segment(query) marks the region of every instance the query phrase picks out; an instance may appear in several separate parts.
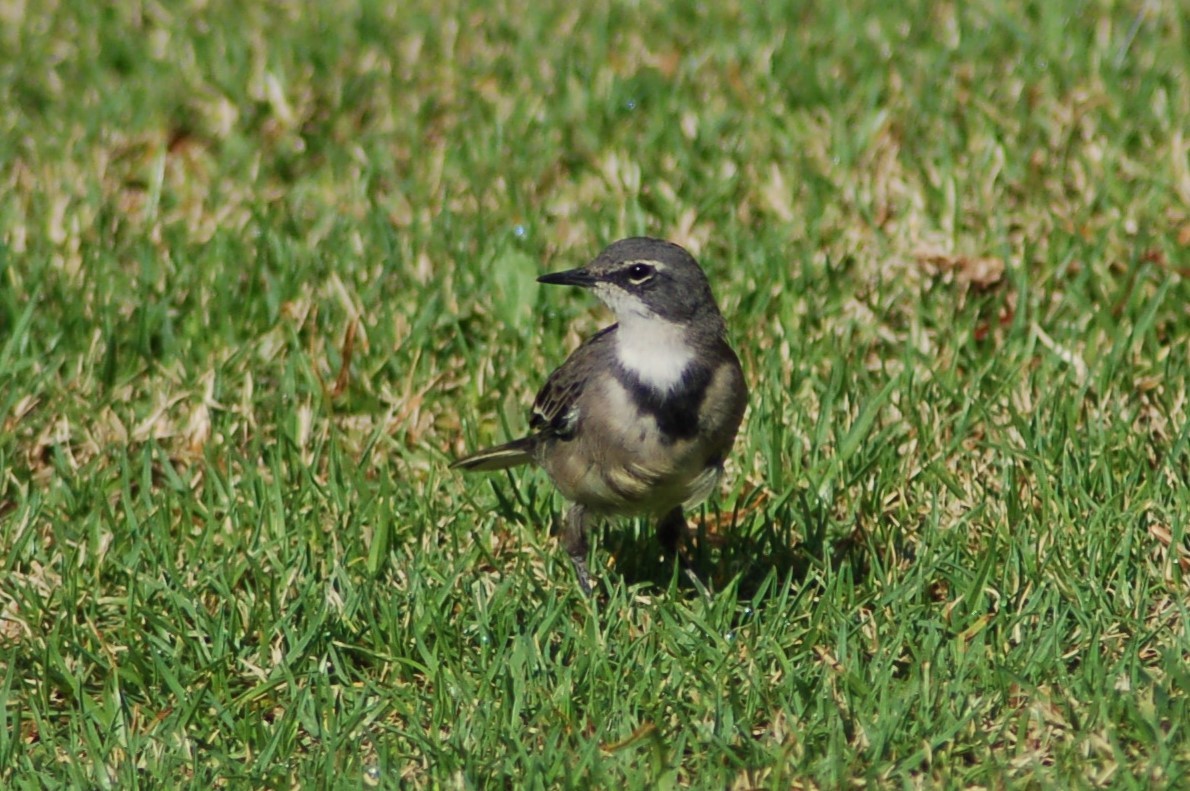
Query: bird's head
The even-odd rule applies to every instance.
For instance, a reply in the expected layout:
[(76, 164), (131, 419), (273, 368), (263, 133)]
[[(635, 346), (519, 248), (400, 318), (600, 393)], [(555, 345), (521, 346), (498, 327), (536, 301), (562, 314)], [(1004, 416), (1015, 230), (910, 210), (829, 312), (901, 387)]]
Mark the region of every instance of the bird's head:
[(704, 325), (717, 331), (722, 327), (722, 321), (705, 274), (692, 256), (682, 247), (666, 241), (645, 237), (635, 237), (614, 242), (588, 264), (580, 268), (541, 276), (537, 281), (547, 284), (570, 285), (588, 288), (613, 311), (621, 325), (657, 319), (677, 325)]

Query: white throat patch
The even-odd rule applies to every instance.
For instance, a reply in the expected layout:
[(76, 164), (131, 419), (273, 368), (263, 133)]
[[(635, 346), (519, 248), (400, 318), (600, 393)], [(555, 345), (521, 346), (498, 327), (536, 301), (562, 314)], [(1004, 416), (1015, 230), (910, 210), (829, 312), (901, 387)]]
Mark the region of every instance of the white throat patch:
[(685, 334), (681, 326), (659, 318), (624, 317), (620, 322), (616, 335), (617, 355), (621, 364), (647, 385), (662, 393), (669, 392), (680, 383), (682, 376), (694, 357), (694, 352), (685, 339)]
[(694, 351), (686, 341), (683, 327), (659, 317), (648, 308), (642, 300), (618, 287), (599, 284), (594, 287), (595, 294), (616, 313), (619, 326), (616, 332), (616, 352), (620, 363), (647, 385), (663, 394), (667, 393), (679, 384), (687, 366), (694, 360)]

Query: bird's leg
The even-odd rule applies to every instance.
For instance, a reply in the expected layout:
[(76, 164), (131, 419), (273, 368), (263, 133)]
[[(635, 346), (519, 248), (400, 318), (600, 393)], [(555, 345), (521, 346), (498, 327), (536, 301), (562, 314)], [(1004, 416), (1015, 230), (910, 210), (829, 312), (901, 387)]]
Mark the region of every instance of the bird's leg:
[(677, 560), (683, 571), (697, 589), (705, 593), (705, 587), (695, 571), (689, 557), (686, 546), (689, 529), (683, 510), (680, 506), (668, 512), (659, 520), (657, 530), (659, 540), (667, 557)]
[(667, 556), (671, 558), (677, 557), (685, 562), (684, 555), (682, 551), (688, 529), (686, 520), (682, 509), (679, 505), (667, 513), (659, 521), (657, 527), (658, 540)]
[(586, 560), (588, 552), (587, 532), (590, 525), (590, 517), (583, 506), (575, 504), (567, 511), (560, 539), (563, 547), (570, 557), (581, 589), (585, 595), (590, 595), (592, 591)]

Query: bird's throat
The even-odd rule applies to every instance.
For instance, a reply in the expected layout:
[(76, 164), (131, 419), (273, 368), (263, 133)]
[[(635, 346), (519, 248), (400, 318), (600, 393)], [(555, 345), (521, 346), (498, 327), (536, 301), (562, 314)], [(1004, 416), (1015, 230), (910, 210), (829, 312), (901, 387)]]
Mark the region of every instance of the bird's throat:
[(672, 392), (680, 386), (688, 369), (695, 360), (695, 351), (689, 341), (684, 326), (657, 318), (621, 321), (616, 333), (616, 352), (618, 361), (622, 367), (633, 375), (643, 384), (663, 396)]

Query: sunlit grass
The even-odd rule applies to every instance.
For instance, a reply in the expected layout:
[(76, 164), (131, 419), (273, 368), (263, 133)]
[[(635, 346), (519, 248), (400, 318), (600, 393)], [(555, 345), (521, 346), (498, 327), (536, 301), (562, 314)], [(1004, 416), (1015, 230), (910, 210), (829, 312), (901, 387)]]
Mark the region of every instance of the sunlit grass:
[[(0, 8), (0, 508), (0, 785), (17, 788), (116, 786), (648, 787), (1033, 786), (1179, 787), (1188, 777), (1190, 431), (1187, 420), (1190, 326), (1190, 18), (1180, 4), (844, 4), (807, 8), (679, 3), (587, 10), (572, 4), (122, 5), (64, 2)], [(537, 288), (537, 273), (578, 265), (612, 239), (642, 232), (674, 239), (696, 252), (710, 276), (751, 383), (751, 404), (722, 493), (696, 515), (696, 556), (710, 599), (681, 584), (643, 524), (609, 523), (592, 551), (598, 596), (585, 601), (550, 533), (561, 504), (541, 472), (461, 479), (445, 469), (451, 457), (523, 431), (534, 391), (571, 348), (610, 319), (587, 295)]]

